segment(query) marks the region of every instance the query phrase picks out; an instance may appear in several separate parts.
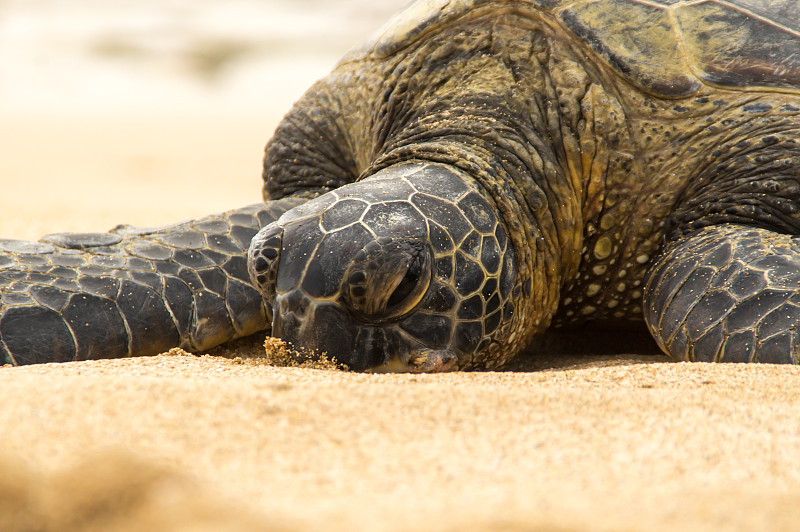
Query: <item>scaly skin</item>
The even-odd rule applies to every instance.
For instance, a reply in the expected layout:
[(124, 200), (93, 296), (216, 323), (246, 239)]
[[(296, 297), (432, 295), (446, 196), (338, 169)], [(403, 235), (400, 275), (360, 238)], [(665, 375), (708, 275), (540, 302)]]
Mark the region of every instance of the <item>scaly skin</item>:
[(663, 245), (686, 238), (691, 232), (709, 225), (734, 224), (762, 227), (780, 233), (797, 234), (800, 230), (798, 211), (800, 145), (796, 140), (800, 135), (800, 97), (777, 93), (756, 94), (706, 89), (691, 98), (666, 101), (640, 94), (622, 85), (619, 101), (627, 119), (616, 132), (626, 141), (626, 149), (610, 153), (610, 158), (620, 161), (617, 171), (602, 173), (603, 187), (587, 204), (594, 213), (586, 219), (581, 272), (568, 285), (558, 321), (565, 324), (581, 317), (593, 319), (623, 319), (640, 316), (644, 279)]
[(76, 235), (66, 234), (46, 237), (44, 243), (0, 240), (0, 363), (22, 364), (150, 355), (178, 346), (193, 350), (201, 350), (266, 329), (271, 321), (271, 309), (249, 282), (244, 252), (258, 229), (303, 200), (287, 199), (266, 204), (259, 204), (163, 228), (143, 229), (121, 226), (108, 233)]
[(305, 348), (334, 355), (355, 370), (440, 371), (473, 363), (475, 357), (499, 353), (521, 320), (516, 311), (521, 295), (513, 290), (516, 280), (515, 254), (502, 224), (494, 213), (490, 197), (467, 175), (441, 163), (402, 164), (379, 172), (359, 183), (343, 186), (285, 214), (254, 237), (249, 254), (250, 274), (266, 299), (274, 301), (273, 335)]
[(800, 246), (796, 237), (757, 228), (727, 224), (708, 227), (689, 238), (671, 244), (655, 265), (648, 279), (644, 304), (646, 321), (662, 349), (678, 360), (714, 362), (737, 362), (800, 363), (800, 339), (797, 328), (800, 323)]

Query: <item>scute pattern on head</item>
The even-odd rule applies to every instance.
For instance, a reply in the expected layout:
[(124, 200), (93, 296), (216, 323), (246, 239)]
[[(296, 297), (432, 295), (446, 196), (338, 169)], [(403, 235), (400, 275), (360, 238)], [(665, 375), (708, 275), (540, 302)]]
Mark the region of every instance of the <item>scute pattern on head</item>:
[[(433, 352), (433, 356), (456, 361), (455, 366), (463, 369), (484, 364), (492, 343), (491, 358), (500, 358), (497, 351), (511, 332), (517, 294), (512, 294), (516, 278), (514, 251), (486, 193), (444, 166), (411, 164), (378, 172), (375, 176), (328, 193), (296, 212), (290, 211), (256, 237), (250, 250), (253, 280), (268, 298), (275, 294), (273, 334), (295, 344), (330, 355), (356, 369), (412, 364)], [(277, 249), (275, 238), (283, 235), (283, 249)]]

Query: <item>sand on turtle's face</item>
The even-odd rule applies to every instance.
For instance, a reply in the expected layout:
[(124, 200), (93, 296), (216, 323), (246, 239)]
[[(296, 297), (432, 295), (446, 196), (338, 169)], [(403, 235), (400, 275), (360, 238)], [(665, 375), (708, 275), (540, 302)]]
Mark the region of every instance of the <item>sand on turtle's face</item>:
[[(174, 354), (151, 358), (0, 369), (0, 529), (9, 530), (180, 530), (262, 529), (335, 530), (795, 530), (800, 519), (800, 369), (764, 366), (645, 363), (634, 357), (540, 362), (536, 372), (429, 375), (356, 375), (343, 372), (271, 367), (258, 361)], [(51, 231), (105, 229), (119, 222), (152, 225), (230, 208), (258, 199), (260, 152), (278, 119), (310, 80), (321, 75), (342, 51), (328, 48), (283, 62), (272, 85), (260, 77), (249, 87), (237, 69), (259, 70), (248, 60), (228, 72), (228, 81), (202, 82), (186, 98), (164, 75), (123, 59), (124, 67), (160, 87), (146, 104), (91, 109), (92, 94), (44, 98), (27, 84), (25, 71), (9, 72), (10, 64), (34, 70), (65, 55), (30, 55), (28, 62), (5, 61), (12, 47), (0, 46), (0, 237), (34, 238)], [(0, 42), (25, 34), (9, 9), (49, 10), (55, 1), (0, 4)], [(304, 17), (324, 17), (326, 2), (258, 2), (232, 4), (264, 4), (301, 12)], [(239, 100), (224, 95), (244, 89), (258, 91), (258, 97)], [(129, 87), (116, 97), (130, 103), (137, 93)], [(54, 49), (77, 50), (51, 38)], [(95, 6), (95, 2), (69, 2), (70, 6)], [(308, 81), (291, 81), (308, 70)], [(16, 99), (7, 97), (13, 80)]]

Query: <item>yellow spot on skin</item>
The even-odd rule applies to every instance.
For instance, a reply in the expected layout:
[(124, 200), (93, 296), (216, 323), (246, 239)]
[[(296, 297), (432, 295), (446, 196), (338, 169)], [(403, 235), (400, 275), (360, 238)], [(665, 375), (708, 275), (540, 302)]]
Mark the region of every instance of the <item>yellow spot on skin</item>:
[(586, 292), (587, 297), (593, 297), (598, 294), (601, 290), (601, 288), (602, 288), (600, 284), (590, 284)]
[(625, 278), (627, 274), (627, 272), (625, 269), (618, 271), (618, 277), (621, 278)]
[(596, 307), (591, 306), (587, 306), (583, 308), (582, 307), (581, 313), (584, 315), (589, 315), (595, 312), (596, 311)]
[(642, 296), (642, 292), (638, 290), (636, 290), (631, 295), (633, 299), (638, 299)]
[(600, 238), (597, 242), (594, 247), (594, 254), (596, 258), (601, 260), (607, 258), (611, 254), (612, 248), (612, 242), (610, 238), (606, 236)]
[(617, 291), (621, 293), (625, 291), (627, 287), (625, 283), (619, 283), (616, 288)]
[(620, 302), (616, 300), (612, 300), (608, 302), (607, 306), (609, 309), (613, 309), (617, 307), (619, 303)]
[(600, 222), (600, 226), (603, 230), (607, 230), (615, 226), (616, 221), (613, 215), (607, 214), (602, 217)]
[(598, 276), (603, 275), (607, 272), (607, 266), (603, 265), (593, 266), (593, 273)]
[(648, 262), (649, 260), (649, 256), (647, 255), (640, 255), (636, 257), (636, 262), (640, 264), (644, 264)]

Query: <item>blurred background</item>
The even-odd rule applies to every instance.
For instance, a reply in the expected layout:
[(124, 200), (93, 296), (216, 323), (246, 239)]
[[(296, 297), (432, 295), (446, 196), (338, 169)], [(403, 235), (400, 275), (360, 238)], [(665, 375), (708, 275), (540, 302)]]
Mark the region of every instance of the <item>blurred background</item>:
[(47, 232), (105, 230), (118, 223), (159, 225), (259, 201), (262, 148), (280, 118), (312, 82), (325, 75), (348, 49), (375, 31), (408, 0), (103, 0), (0, 0), (0, 237), (35, 239)]

